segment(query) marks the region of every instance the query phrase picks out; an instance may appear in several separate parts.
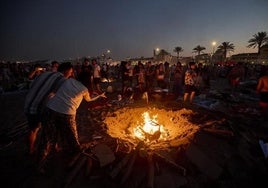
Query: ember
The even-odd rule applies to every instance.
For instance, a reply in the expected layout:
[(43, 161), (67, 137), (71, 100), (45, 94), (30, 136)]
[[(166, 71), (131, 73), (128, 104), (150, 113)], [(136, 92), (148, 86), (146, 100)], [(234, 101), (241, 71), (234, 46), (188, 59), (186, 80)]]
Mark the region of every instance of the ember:
[(160, 148), (170, 146), (170, 141), (185, 138), (193, 135), (200, 127), (190, 122), (188, 119), (194, 112), (190, 110), (184, 109), (177, 111), (168, 111), (163, 109), (151, 108), (144, 108), (126, 108), (120, 109), (113, 113), (106, 116), (105, 122), (107, 125), (108, 130), (108, 134), (113, 137), (135, 144), (135, 145), (141, 141), (143, 141), (152, 148)]

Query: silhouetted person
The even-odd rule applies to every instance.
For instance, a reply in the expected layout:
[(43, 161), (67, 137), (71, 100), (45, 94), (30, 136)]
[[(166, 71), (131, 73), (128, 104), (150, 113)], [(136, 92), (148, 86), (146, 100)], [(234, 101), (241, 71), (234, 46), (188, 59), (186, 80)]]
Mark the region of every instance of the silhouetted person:
[(256, 90), (259, 95), (259, 105), (261, 109), (262, 116), (267, 120), (268, 118), (268, 67), (266, 70), (266, 73), (258, 79), (258, 83), (256, 89)]
[(93, 70), (91, 65), (90, 64), (88, 59), (86, 58), (85, 58), (81, 68), (81, 72), (77, 75), (78, 80), (86, 87), (87, 87), (90, 92), (93, 91), (92, 82), (92, 72)]
[(197, 78), (197, 74), (195, 70), (196, 67), (195, 62), (190, 62), (188, 68), (185, 73), (184, 83), (185, 81), (184, 96), (184, 102), (185, 102), (189, 99), (190, 104), (194, 103), (193, 102), (194, 97), (196, 92), (195, 81), (196, 76)]

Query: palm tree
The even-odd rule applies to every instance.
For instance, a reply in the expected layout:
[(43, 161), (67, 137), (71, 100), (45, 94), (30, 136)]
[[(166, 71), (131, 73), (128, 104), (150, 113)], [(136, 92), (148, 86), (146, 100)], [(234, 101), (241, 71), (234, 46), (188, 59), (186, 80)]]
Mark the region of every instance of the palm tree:
[(178, 47), (180, 46), (176, 47), (175, 47), (173, 51), (173, 52), (177, 53), (177, 57), (179, 58), (180, 51), (181, 53), (183, 51), (182, 47)]
[(258, 33), (253, 35), (253, 39), (252, 37), (248, 42), (250, 44), (246, 47), (250, 48), (253, 47), (253, 48), (257, 47), (258, 49), (258, 55), (260, 52), (260, 48), (267, 43), (268, 43), (268, 37), (267, 32), (258, 32)]
[(192, 50), (196, 53), (198, 53), (199, 56), (201, 52), (206, 49), (206, 48), (199, 45), (197, 46)]
[(233, 43), (227, 42), (223, 42), (219, 47), (218, 45), (218, 50), (222, 52), (225, 60), (226, 61), (227, 56), (227, 52), (233, 52), (235, 47)]

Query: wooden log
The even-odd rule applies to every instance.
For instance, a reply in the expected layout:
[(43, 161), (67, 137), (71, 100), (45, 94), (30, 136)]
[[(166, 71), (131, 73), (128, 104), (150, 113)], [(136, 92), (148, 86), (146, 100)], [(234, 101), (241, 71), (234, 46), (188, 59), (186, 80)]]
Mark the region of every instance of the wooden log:
[(158, 163), (159, 162), (155, 162), (155, 174), (158, 175), (161, 173), (160, 167)]
[(129, 150), (125, 152), (130, 153), (133, 149), (133, 148), (130, 144), (129, 142), (124, 142), (124, 147), (125, 145), (128, 149)]
[(182, 173), (183, 176), (186, 176), (186, 169), (183, 167), (175, 163), (175, 162), (168, 159), (160, 154), (156, 152), (154, 152), (154, 155), (158, 157), (168, 164), (175, 168), (177, 170), (181, 173)]
[(219, 135), (226, 136), (234, 136), (234, 133), (232, 131), (226, 130), (222, 130), (210, 128), (205, 128), (201, 130), (203, 130), (203, 131)]
[(151, 153), (149, 153), (147, 157), (148, 167), (148, 171), (147, 184), (147, 188), (153, 188), (154, 186), (154, 167), (153, 158)]
[(133, 172), (131, 173), (135, 174), (129, 178), (126, 184), (123, 186), (121, 187), (133, 188), (137, 188), (146, 187), (147, 175), (148, 173), (145, 169), (144, 171), (144, 166), (136, 166), (138, 167), (134, 166), (137, 168), (133, 169)]
[(88, 176), (90, 175), (93, 163), (92, 159), (90, 158), (88, 158), (86, 162), (86, 168), (85, 175)]
[(140, 149), (144, 144), (143, 142), (139, 142), (139, 143), (133, 153), (133, 155), (132, 155), (127, 167), (126, 171), (123, 176), (121, 180), (121, 184), (124, 184), (128, 178), (132, 170), (134, 163), (136, 159), (136, 157)]
[(73, 180), (77, 175), (81, 169), (85, 164), (87, 160), (87, 157), (84, 156), (80, 158), (80, 159), (74, 167), (74, 168), (68, 175), (65, 179), (64, 184), (64, 188), (70, 187), (69, 186)]
[(132, 170), (133, 166), (134, 163), (136, 159), (137, 153), (135, 150), (132, 155), (130, 160), (129, 161), (128, 165), (125, 172), (124, 172), (123, 176), (121, 180), (121, 184), (124, 184), (129, 176)]
[(83, 156), (84, 154), (85, 156), (97, 161), (98, 161), (98, 159), (94, 154), (85, 152), (82, 152)]
[(233, 123), (229, 123), (231, 124), (229, 126), (234, 133), (240, 136), (244, 139), (246, 139), (244, 140), (250, 144), (255, 144), (255, 139), (250, 139), (248, 136), (250, 133), (248, 129), (246, 131), (243, 127), (243, 131), (240, 130), (241, 127), (238, 126), (237, 128), (237, 126), (235, 127), (231, 125)]
[(225, 118), (221, 118), (223, 119), (212, 121), (208, 121), (204, 124), (200, 125), (200, 128), (205, 128), (210, 127), (215, 125), (219, 125), (223, 123), (223, 122), (227, 120)]
[(29, 132), (29, 129), (23, 129), (23, 130), (16, 132), (12, 134), (11, 134), (6, 135), (9, 136), (11, 138), (16, 138), (22, 136), (20, 135), (24, 135)]
[(16, 135), (21, 132), (25, 132), (29, 130), (29, 127), (25, 125), (25, 126), (16, 127), (8, 132), (7, 133), (8, 136)]
[(14, 125), (14, 129), (13, 127), (12, 130), (17, 129), (23, 127), (28, 127), (28, 122), (26, 120), (25, 122), (18, 124), (15, 126)]
[(81, 153), (77, 153), (71, 160), (69, 164), (68, 163), (68, 168), (74, 167), (73, 166), (77, 161), (78, 159), (81, 155)]
[(116, 165), (110, 173), (110, 175), (109, 173), (110, 177), (115, 178), (119, 173), (125, 166), (128, 162), (130, 158), (131, 154), (132, 153), (127, 153), (129, 154), (126, 154), (122, 160)]
[(118, 139), (116, 139), (116, 143), (117, 145), (115, 151), (115, 153), (117, 153), (119, 149), (119, 143)]

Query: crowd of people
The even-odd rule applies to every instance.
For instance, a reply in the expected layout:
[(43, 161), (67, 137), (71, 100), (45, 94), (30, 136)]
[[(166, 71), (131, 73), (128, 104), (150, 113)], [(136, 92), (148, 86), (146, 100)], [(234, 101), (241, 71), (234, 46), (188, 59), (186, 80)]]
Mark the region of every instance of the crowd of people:
[[(259, 80), (255, 90), (260, 96), (260, 105), (263, 115), (267, 118), (268, 104), (268, 70), (266, 66), (258, 72), (251, 67), (247, 67), (242, 63), (237, 63), (234, 67), (204, 66), (200, 63), (190, 62), (184, 66), (179, 61), (175, 65), (171, 65), (167, 62), (155, 64), (149, 61), (144, 64), (139, 61), (137, 65), (133, 65), (128, 61), (122, 61), (117, 67), (111, 67), (107, 64), (101, 65), (94, 59), (90, 60), (86, 58), (80, 63), (73, 65), (69, 62), (61, 63), (54, 61), (48, 66), (44, 67), (37, 63), (31, 67), (8, 64), (1, 64), (1, 88), (10, 87), (10, 83), (25, 79), (30, 82), (25, 101), (24, 111), (26, 115), (30, 129), (28, 138), (29, 154), (37, 154), (38, 158), (38, 168), (40, 172), (44, 172), (46, 164), (51, 154), (57, 150), (61, 149), (72, 153), (81, 151), (81, 146), (79, 142), (75, 118), (77, 110), (83, 100), (90, 102), (102, 98), (106, 98), (105, 89), (101, 87), (101, 81), (104, 77), (107, 80), (113, 79), (121, 82), (121, 94), (123, 98), (128, 96), (129, 92), (146, 93), (150, 94), (156, 91), (172, 92), (175, 100), (181, 99), (182, 102), (192, 104), (196, 95), (207, 90), (210, 86), (210, 80), (222, 77), (222, 72), (225, 72), (224, 77), (229, 82), (232, 94), (235, 95), (240, 82), (249, 79), (254, 79)], [(37, 145), (37, 134), (41, 130), (40, 142)]]
[[(106, 63), (102, 64), (90, 62), (86, 57), (83, 62), (73, 63), (75, 76), (83, 78), (83, 82), (87, 82), (89, 90), (96, 90), (92, 87), (96, 87), (101, 90), (97, 82), (100, 82), (101, 78), (121, 80), (123, 78), (122, 74), (125, 64), (129, 72), (128, 75), (132, 87), (136, 87), (137, 82), (135, 78), (139, 77), (139, 87), (141, 90), (145, 88), (151, 90), (155, 87), (167, 88), (171, 90), (176, 88), (172, 88), (178, 83), (174, 82), (176, 71), (178, 72), (178, 64), (182, 65), (183, 75), (188, 67), (189, 66), (179, 62), (176, 64), (171, 65), (167, 62), (161, 63), (157, 63), (149, 61), (145, 63), (138, 62), (136, 66), (127, 61), (123, 61), (119, 64), (115, 66), (110, 66)], [(59, 63), (55, 61), (50, 63), (43, 64), (35, 63), (27, 63), (5, 62), (7, 63), (0, 62), (0, 88), (1, 92), (20, 90), (22, 88), (28, 89), (30, 84), (34, 77), (43, 72), (48, 71), (55, 71)], [(216, 79), (219, 77), (225, 77), (231, 80), (232, 85), (236, 86), (238, 82), (230, 77), (234, 76), (228, 75), (234, 66), (219, 66), (215, 65), (213, 66), (209, 65), (209, 66), (200, 63), (196, 65), (196, 71), (200, 73), (197, 77), (198, 84), (209, 85), (209, 79)], [(246, 63), (241, 65), (244, 72), (242, 72), (244, 80), (249, 79), (258, 79), (263, 72), (266, 66), (250, 64)], [(87, 79), (88, 75), (92, 76), (95, 75), (91, 80)], [(95, 86), (92, 83), (95, 82)], [(202, 80), (201, 78), (202, 73)]]
[(146, 92), (151, 93), (155, 91), (168, 91), (169, 93), (173, 93), (175, 100), (182, 99), (183, 102), (193, 103), (194, 98), (195, 96), (205, 92), (210, 88), (210, 80), (218, 80), (222, 79), (228, 82), (231, 94), (235, 97), (239, 94), (238, 89), (241, 82), (253, 80), (259, 81), (257, 80), (267, 71), (267, 66), (251, 66), (242, 62), (239, 62), (232, 66), (208, 66), (201, 63), (190, 62), (183, 66), (181, 62), (171, 65), (167, 62), (157, 64), (153, 64), (149, 61), (144, 64), (138, 61), (137, 65), (131, 65), (131, 63), (126, 61), (122, 61), (120, 66), (122, 85), (122, 91), (121, 93), (123, 97), (127, 94), (129, 89), (136, 89), (141, 93)]

